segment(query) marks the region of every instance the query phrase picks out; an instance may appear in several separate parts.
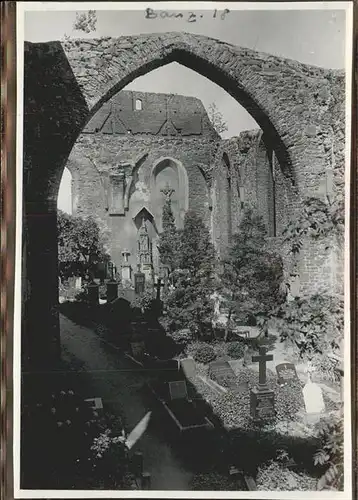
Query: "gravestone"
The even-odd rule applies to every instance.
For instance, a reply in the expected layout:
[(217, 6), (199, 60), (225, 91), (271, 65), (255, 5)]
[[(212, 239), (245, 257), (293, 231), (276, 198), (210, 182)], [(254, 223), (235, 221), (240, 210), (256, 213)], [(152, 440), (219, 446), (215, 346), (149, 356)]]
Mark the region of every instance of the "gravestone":
[(251, 415), (254, 420), (264, 420), (268, 418), (272, 418), (275, 414), (274, 407), (274, 392), (270, 390), (266, 390), (255, 388), (251, 390), (250, 397), (250, 411)]
[(209, 366), (209, 375), (210, 377), (214, 377), (214, 379), (219, 379), (225, 377), (229, 377), (235, 375), (230, 364), (226, 361), (218, 360), (220, 361), (215, 361), (210, 363)]
[(87, 292), (88, 296), (88, 300), (91, 305), (98, 305), (99, 303), (99, 286), (95, 283), (91, 283), (88, 287)]
[(95, 398), (91, 398), (85, 399), (85, 402), (88, 403), (92, 410), (102, 415), (104, 410), (103, 407), (103, 405), (102, 398), (97, 397)]
[(227, 361), (219, 360), (220, 361), (215, 361), (209, 364), (209, 371), (208, 375), (216, 382), (223, 387), (227, 388), (234, 394), (240, 394), (244, 392), (245, 388), (242, 384), (238, 384), (236, 376), (231, 366)]
[(251, 358), (248, 345), (245, 345), (244, 347), (243, 362), (243, 366), (246, 367), (252, 361)]
[(118, 298), (118, 283), (115, 281), (111, 281), (107, 283), (107, 302), (111, 302), (116, 299)]
[(75, 289), (80, 290), (82, 286), (82, 278), (80, 277), (75, 277)]
[(259, 382), (257, 386), (250, 391), (250, 413), (253, 420), (265, 420), (274, 417), (275, 413), (275, 408), (274, 393), (272, 390), (268, 389), (266, 377), (266, 361), (273, 361), (273, 355), (266, 355), (266, 348), (261, 347), (258, 355), (252, 357), (252, 362), (259, 362)]
[(140, 272), (138, 272), (134, 274), (134, 279), (135, 293), (136, 295), (140, 295), (144, 293), (145, 287), (145, 274)]
[(195, 362), (193, 358), (185, 358), (180, 361), (180, 364), (184, 374), (187, 378), (191, 378), (195, 376), (196, 372), (196, 367)]
[(171, 400), (179, 400), (183, 399), (187, 401), (188, 397), (186, 382), (183, 380), (180, 381), (172, 381), (168, 383), (169, 385), (169, 391)]
[(323, 412), (324, 412), (325, 408), (325, 404), (323, 399), (322, 390), (319, 385), (311, 381), (310, 374), (308, 380), (306, 384), (303, 389), (303, 394), (306, 411), (307, 415), (318, 415)]
[(276, 369), (278, 377), (278, 384), (281, 385), (286, 385), (293, 381), (299, 380), (298, 377), (295, 366), (293, 363), (284, 362), (276, 366)]

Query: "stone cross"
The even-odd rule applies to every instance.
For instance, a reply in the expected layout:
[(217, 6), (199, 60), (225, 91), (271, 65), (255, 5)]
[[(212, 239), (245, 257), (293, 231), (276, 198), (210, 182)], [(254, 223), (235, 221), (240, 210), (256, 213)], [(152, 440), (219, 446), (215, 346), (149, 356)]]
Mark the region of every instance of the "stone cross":
[(126, 249), (125, 248), (122, 252), (122, 255), (124, 259), (124, 264), (128, 264), (128, 258), (130, 254), (130, 252)]
[(159, 191), (165, 196), (166, 200), (170, 200), (171, 195), (176, 191), (174, 189), (170, 187), (169, 183), (167, 182), (165, 186)]
[(274, 360), (273, 359), (273, 355), (268, 355), (267, 356), (265, 347), (260, 347), (259, 353), (260, 354), (256, 356), (252, 356), (252, 362), (258, 362), (259, 364), (259, 387), (263, 389), (264, 388), (266, 388), (267, 381), (266, 380), (266, 362)]
[(155, 287), (157, 292), (156, 297), (157, 300), (160, 300), (160, 291), (161, 287), (164, 287), (164, 282), (163, 284), (161, 278), (158, 278), (157, 283), (153, 286)]

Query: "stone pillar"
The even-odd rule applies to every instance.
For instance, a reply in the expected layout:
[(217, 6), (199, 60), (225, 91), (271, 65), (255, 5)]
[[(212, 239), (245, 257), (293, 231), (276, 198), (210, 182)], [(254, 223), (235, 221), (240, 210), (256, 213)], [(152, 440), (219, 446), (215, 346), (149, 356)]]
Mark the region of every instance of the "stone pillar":
[(23, 306), (23, 325), (22, 329), (23, 343), (26, 347), (26, 351), (22, 353), (23, 359), (31, 371), (52, 369), (55, 361), (60, 359), (60, 338), (58, 300), (58, 258), (57, 235), (57, 208), (48, 204), (28, 204), (25, 208), (27, 212), (24, 217), (27, 239), (24, 260), (26, 264), (22, 272), (26, 274), (26, 280), (28, 287)]

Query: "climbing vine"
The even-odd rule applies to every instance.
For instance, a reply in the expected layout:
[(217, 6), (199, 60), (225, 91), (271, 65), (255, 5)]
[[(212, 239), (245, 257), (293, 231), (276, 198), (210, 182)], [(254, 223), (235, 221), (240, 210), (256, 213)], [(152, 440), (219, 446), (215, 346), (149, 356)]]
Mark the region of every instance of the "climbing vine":
[(304, 242), (307, 237), (311, 238), (315, 240), (327, 238), (326, 249), (331, 246), (334, 236), (341, 238), (343, 234), (344, 224), (344, 201), (339, 199), (325, 202), (317, 198), (311, 197), (304, 200), (302, 209), (297, 217), (288, 223), (287, 228), (283, 231), (284, 241), (288, 246), (290, 254), (297, 255), (302, 248)]
[(344, 318), (343, 309), (344, 305), (343, 298), (339, 296), (331, 296), (327, 292), (304, 297), (296, 297), (292, 300), (284, 303), (277, 308), (273, 313), (279, 334), (282, 341), (288, 341), (295, 346), (300, 357), (310, 361), (321, 373), (324, 372), (330, 379), (334, 378), (336, 362), (328, 356), (336, 353), (340, 346), (339, 343), (343, 336)]

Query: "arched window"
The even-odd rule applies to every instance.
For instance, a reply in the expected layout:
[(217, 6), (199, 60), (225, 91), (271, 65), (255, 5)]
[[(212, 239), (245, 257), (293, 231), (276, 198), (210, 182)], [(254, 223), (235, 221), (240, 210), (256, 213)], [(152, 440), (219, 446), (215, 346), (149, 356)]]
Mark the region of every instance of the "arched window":
[(135, 109), (138, 110), (142, 110), (142, 100), (140, 99), (136, 99), (135, 104)]
[(276, 163), (277, 159), (274, 150), (266, 137), (262, 136), (257, 148), (256, 159), (256, 172), (257, 194), (256, 192), (258, 210), (263, 219), (267, 229), (267, 233), (269, 237), (276, 237), (276, 181), (275, 174), (277, 167)]
[(188, 209), (189, 200), (188, 197), (189, 193), (188, 188), (188, 177), (185, 167), (176, 159), (167, 157), (159, 159), (152, 168), (151, 179), (151, 194), (152, 206), (155, 207), (155, 220), (160, 221), (159, 225), (161, 231), (162, 211), (166, 197), (164, 193), (164, 189), (170, 189), (170, 197), (172, 211), (178, 228), (182, 228), (185, 213)]
[(275, 165), (276, 159), (274, 151), (271, 151), (270, 158), (268, 176), (268, 233), (270, 237), (276, 237), (276, 197), (275, 174)]
[(225, 152), (223, 155), (223, 161), (225, 168), (224, 174), (226, 181), (226, 191), (225, 195), (226, 199), (226, 205), (227, 227), (228, 242), (230, 245), (232, 238), (232, 187), (230, 167), (230, 162), (227, 154)]
[(73, 213), (72, 187), (72, 175), (69, 169), (65, 167), (63, 172), (59, 190), (57, 204), (57, 208), (69, 214)]

